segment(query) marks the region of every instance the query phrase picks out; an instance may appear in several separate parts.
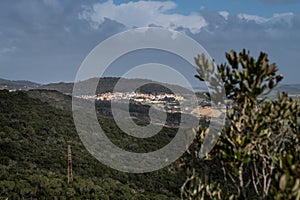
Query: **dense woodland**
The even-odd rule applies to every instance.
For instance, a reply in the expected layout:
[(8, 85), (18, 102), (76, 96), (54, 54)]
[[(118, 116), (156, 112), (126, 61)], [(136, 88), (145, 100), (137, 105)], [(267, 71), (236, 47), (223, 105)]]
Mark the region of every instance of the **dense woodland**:
[[(0, 156), (0, 199), (23, 199), (40, 199), (54, 197), (61, 199), (153, 199), (178, 199), (180, 196), (180, 187), (185, 180), (184, 171), (175, 173), (168, 168), (163, 169), (155, 172), (143, 174), (132, 174), (122, 173), (111, 169), (103, 165), (89, 154), (82, 144), (77, 134), (74, 126), (71, 112), (67, 110), (58, 109), (47, 103), (35, 98), (31, 98), (26, 92), (9, 92), (3, 89), (0, 93), (0, 147), (1, 151)], [(176, 132), (176, 129), (165, 128), (157, 137), (149, 140), (132, 142), (128, 138), (122, 139), (124, 135), (117, 127), (112, 119), (106, 118), (99, 118), (99, 121), (103, 126), (109, 137), (113, 142), (123, 148), (134, 151), (141, 152), (151, 149), (157, 149), (168, 143), (173, 137)], [(74, 179), (73, 183), (67, 184), (67, 147), (68, 143), (72, 146)]]

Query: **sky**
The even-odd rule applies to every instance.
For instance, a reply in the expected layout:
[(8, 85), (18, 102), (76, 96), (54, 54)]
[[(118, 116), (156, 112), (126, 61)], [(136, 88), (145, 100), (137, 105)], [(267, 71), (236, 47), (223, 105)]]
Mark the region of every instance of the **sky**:
[[(300, 52), (300, 0), (186, 0), (162, 1), (88, 0), (2, 0), (0, 4), (0, 78), (15, 80), (28, 80), (40, 83), (61, 82), (69, 82), (74, 81), (77, 72), (84, 59), (96, 45), (115, 34), (134, 28), (153, 26), (177, 30), (199, 42), (215, 60), (217, 64), (225, 62), (225, 52), (232, 50), (240, 51), (244, 48), (250, 51), (253, 56), (257, 57), (260, 51), (268, 53), (270, 61), (276, 63), (284, 77), (283, 83), (300, 83), (298, 60)], [(118, 76), (118, 65), (107, 73), (111, 76)], [(123, 62), (116, 62), (119, 66)], [(195, 73), (192, 70), (189, 74)]]

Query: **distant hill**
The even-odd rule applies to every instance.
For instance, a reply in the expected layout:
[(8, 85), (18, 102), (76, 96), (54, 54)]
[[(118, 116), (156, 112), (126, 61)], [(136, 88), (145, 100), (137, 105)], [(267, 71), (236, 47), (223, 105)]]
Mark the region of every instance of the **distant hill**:
[(300, 94), (300, 84), (286, 84), (282, 85), (279, 85), (276, 89), (277, 91), (286, 92), (290, 94)]
[[(155, 93), (172, 93), (172, 91), (167, 88), (171, 88), (177, 91), (184, 91), (189, 92), (189, 90), (180, 86), (173, 85), (169, 84), (163, 84), (167, 87), (162, 86), (160, 83), (154, 81), (142, 79), (126, 79), (122, 78), (122, 86), (128, 89), (124, 91), (126, 92), (130, 92), (132, 90), (129, 88), (134, 88), (134, 86), (139, 85), (143, 85), (136, 90), (137, 92), (154, 94)], [(97, 94), (101, 94), (110, 92), (114, 92), (113, 91), (117, 83), (120, 79), (121, 78), (113, 77), (103, 77), (105, 78), (100, 78), (99, 81), (97, 89)], [(65, 94), (72, 94), (73, 87), (73, 83), (67, 83), (62, 82), (58, 83), (53, 83), (45, 85), (39, 86), (38, 89), (55, 90), (56, 90)], [(83, 91), (92, 84), (94, 84), (97, 79), (98, 78), (92, 78), (78, 83), (79, 88)]]
[(20, 80), (16, 81), (3, 79), (0, 78), (0, 89), (15, 90), (24, 90), (36, 88), (40, 86), (40, 84), (24, 80)]
[[(67, 82), (51, 83), (44, 85), (29, 81), (23, 80), (18, 80), (18, 81), (2, 79), (0, 77), (0, 89), (15, 90), (43, 89), (48, 90), (55, 90), (65, 94), (72, 95), (73, 86), (74, 84), (72, 82), (66, 83)], [(143, 86), (137, 89), (137, 92), (146, 93), (172, 93), (169, 88), (175, 88), (175, 90), (185, 91), (189, 92), (189, 90), (180, 86), (177, 86), (169, 84), (163, 84), (168, 87), (163, 86), (159, 83), (154, 81), (143, 79), (126, 79), (122, 78), (122, 83), (125, 88), (131, 88), (138, 84)], [(120, 79), (119, 77), (104, 77), (99, 79), (99, 83), (97, 89), (97, 94), (107, 93), (108, 92), (112, 92), (116, 84)], [(286, 92), (290, 94), (300, 94), (300, 84), (283, 84), (275, 88), (275, 92), (277, 91)], [(96, 81), (97, 81), (97, 78), (92, 78), (78, 83), (80, 88), (81, 87), (84, 92), (84, 89)], [(193, 88), (196, 90), (199, 91), (207, 91), (207, 88), (203, 86)], [(151, 84), (144, 84), (149, 82)], [(127, 90), (130, 91), (130, 89)]]

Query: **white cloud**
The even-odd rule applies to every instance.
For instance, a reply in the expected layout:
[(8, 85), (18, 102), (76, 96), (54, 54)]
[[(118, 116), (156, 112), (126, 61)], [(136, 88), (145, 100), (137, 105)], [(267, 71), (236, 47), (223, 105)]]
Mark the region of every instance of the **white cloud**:
[(191, 13), (190, 15), (172, 14), (167, 13), (176, 7), (176, 3), (169, 1), (160, 2), (158, 1), (141, 1), (124, 3), (119, 5), (113, 4), (115, 3), (111, 0), (108, 1), (103, 3), (97, 3), (90, 7), (84, 7), (84, 10), (79, 14), (79, 18), (89, 21), (92, 27), (96, 29), (105, 21), (105, 18), (109, 18), (125, 25), (130, 28), (135, 27), (143, 27), (152, 25), (161, 26), (166, 28), (170, 28), (174, 29), (179, 28), (184, 28), (188, 29), (193, 33), (198, 33), (202, 27), (207, 26), (207, 23), (203, 17), (195, 13)]
[(292, 17), (295, 15), (291, 12), (287, 12), (289, 13), (277, 13), (273, 14), (273, 17)]
[(173, 12), (177, 5), (171, 1), (142, 1), (130, 2), (119, 4), (115, 4), (113, 0), (109, 0), (103, 3), (97, 3), (87, 6), (82, 7), (83, 10), (79, 13), (79, 19), (88, 21), (92, 28), (97, 29), (107, 19), (113, 20), (122, 24), (129, 28), (136, 27), (158, 26), (166, 28), (188, 30), (195, 35), (203, 30), (210, 31), (215, 31), (212, 29), (219, 29), (232, 26), (240, 27), (244, 26), (248, 27), (248, 24), (255, 24), (264, 26), (272, 29), (277, 27), (281, 27), (286, 25), (291, 26), (294, 15), (293, 13), (287, 13), (275, 14), (269, 18), (243, 13), (237, 15), (233, 15), (226, 11), (221, 11), (209, 14), (203, 7), (199, 13), (192, 13), (188, 15), (184, 15)]
[(266, 22), (269, 20), (266, 18), (255, 15), (243, 14), (238, 14), (237, 17), (242, 20), (249, 21), (253, 21), (258, 24), (261, 24)]
[(273, 24), (283, 23), (290, 26), (292, 25), (292, 21), (295, 15), (291, 12), (287, 12), (289, 13), (277, 13), (273, 14), (273, 16), (269, 18), (265, 18), (260, 16), (255, 15), (243, 14), (238, 14), (237, 17), (242, 20), (247, 22), (252, 21), (253, 21), (258, 24), (267, 24), (269, 25)]
[(278, 14), (278, 13), (273, 14), (273, 17), (269, 19), (269, 23), (273, 23), (273, 24), (282, 22), (290, 26), (292, 26), (292, 21), (295, 16), (293, 13), (289, 12), (290, 13), (282, 13)]
[(220, 11), (219, 14), (226, 20), (228, 20), (229, 12), (225, 11)]

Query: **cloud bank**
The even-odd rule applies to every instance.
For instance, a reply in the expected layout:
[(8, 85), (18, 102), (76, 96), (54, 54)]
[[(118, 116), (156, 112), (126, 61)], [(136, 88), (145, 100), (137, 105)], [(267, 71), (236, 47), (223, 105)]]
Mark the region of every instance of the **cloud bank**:
[(168, 13), (176, 7), (176, 3), (169, 1), (162, 2), (156, 1), (142, 1), (123, 3), (119, 5), (113, 4), (115, 3), (111, 0), (103, 3), (97, 3), (91, 6), (86, 6), (83, 11), (79, 14), (79, 18), (89, 21), (92, 27), (96, 29), (104, 22), (106, 18), (117, 21), (125, 25), (129, 28), (138, 27), (144, 27), (152, 25), (168, 28), (175, 29), (180, 28), (184, 28), (188, 29), (193, 33), (198, 33), (201, 29), (207, 25), (205, 19), (201, 16), (195, 13), (189, 15), (173, 14)]
[(27, 79), (39, 82), (68, 81), (73, 81), (77, 70), (84, 58), (99, 43), (112, 35), (133, 27), (156, 26), (174, 29), (183, 32), (202, 44), (218, 62), (224, 61), (224, 52), (233, 49), (238, 51), (244, 48), (248, 49), (255, 55), (262, 51), (269, 53), (271, 60), (277, 62), (285, 76), (286, 82), (298, 82), (299, 67), (298, 60), (300, 49), (300, 14), (290, 12), (282, 13), (274, 13), (269, 17), (264, 17), (247, 13), (233, 14), (229, 11), (223, 10), (212, 11), (204, 8), (200, 9), (195, 8), (196, 12), (186, 15), (176, 13), (176, 3), (169, 1), (140, 1), (117, 4), (112, 1), (101, 3), (97, 1), (67, 0), (61, 1), (39, 0), (21, 0), (19, 1), (0, 1), (0, 8), (0, 71), (2, 78), (15, 79)]
[[(84, 20), (88, 22), (93, 29), (98, 29), (103, 22), (107, 19), (115, 21), (129, 28), (139, 27), (156, 26), (180, 30), (187, 30), (194, 34), (197, 34), (206, 29), (207, 30), (210, 25), (214, 25), (217, 23), (225, 25), (229, 27), (244, 24), (251, 24), (262, 25), (262, 27), (274, 28), (276, 29), (282, 27), (279, 25), (292, 25), (292, 21), (294, 17), (294, 13), (275, 13), (270, 18), (262, 17), (258, 15), (250, 15), (246, 13), (241, 13), (237, 15), (231, 15), (228, 11), (210, 12), (202, 9), (189, 15), (184, 15), (173, 13), (174, 14), (169, 13), (176, 8), (176, 3), (169, 1), (160, 2), (158, 1), (143, 1), (123, 3), (118, 5), (111, 0), (103, 3), (98, 3), (88, 6), (83, 6), (83, 10), (78, 15), (80, 20)], [(211, 16), (213, 12), (215, 16)], [(220, 16), (224, 17), (221, 20)], [(216, 28), (220, 28), (218, 25)]]

